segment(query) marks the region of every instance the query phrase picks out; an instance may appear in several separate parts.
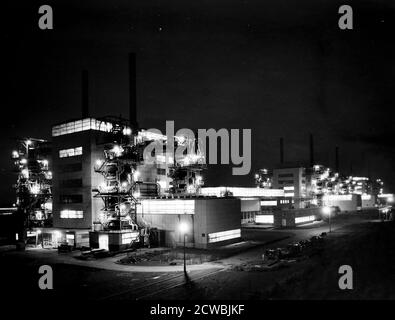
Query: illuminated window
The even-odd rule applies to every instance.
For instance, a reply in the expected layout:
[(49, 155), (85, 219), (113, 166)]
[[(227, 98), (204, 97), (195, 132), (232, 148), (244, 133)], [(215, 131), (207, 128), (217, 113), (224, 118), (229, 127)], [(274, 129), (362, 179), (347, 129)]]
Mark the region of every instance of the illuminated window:
[(208, 242), (211, 243), (218, 242), (241, 237), (241, 229), (236, 229), (232, 230), (229, 230), (220, 232), (212, 233), (208, 234)]
[(122, 233), (122, 244), (129, 244), (133, 241), (136, 240), (136, 233), (128, 232), (126, 233)]
[(303, 223), (313, 221), (317, 218), (313, 215), (309, 216), (301, 217), (296, 217), (295, 220), (295, 224)]
[(232, 193), (234, 197), (279, 197), (284, 196), (284, 191), (281, 189), (271, 189), (259, 188), (237, 187), (207, 187), (205, 188), (201, 188), (201, 194), (208, 196), (215, 196), (219, 197), (223, 196), (227, 192)]
[(347, 201), (352, 200), (352, 195), (324, 195), (323, 198), (324, 201)]
[(256, 215), (255, 220), (256, 223), (271, 224), (275, 223), (274, 222), (274, 216), (272, 215)]
[(82, 147), (74, 147), (76, 148), (72, 148), (59, 150), (59, 156), (60, 158), (71, 157), (75, 156), (82, 155)]
[[(52, 128), (52, 136), (59, 136), (83, 131), (92, 130), (107, 132), (111, 132), (113, 126), (111, 123), (90, 118), (74, 121), (57, 125)], [(128, 134), (129, 130), (124, 130), (124, 134)], [(129, 127), (125, 129), (130, 129)]]
[(67, 219), (82, 219), (83, 217), (83, 211), (79, 210), (69, 210), (65, 209), (67, 210), (61, 210), (60, 213), (60, 218)]
[(275, 200), (269, 200), (267, 201), (261, 201), (260, 204), (262, 206), (277, 206), (277, 201)]
[(142, 200), (141, 205), (137, 207), (138, 213), (149, 214), (195, 214), (195, 200), (186, 200), (176, 199), (174, 200)]

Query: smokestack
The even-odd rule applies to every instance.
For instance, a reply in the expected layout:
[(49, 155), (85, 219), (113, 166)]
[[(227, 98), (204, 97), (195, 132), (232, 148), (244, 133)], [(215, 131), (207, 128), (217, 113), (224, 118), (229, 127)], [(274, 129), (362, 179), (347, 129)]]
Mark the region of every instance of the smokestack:
[(280, 163), (283, 164), (284, 162), (284, 144), (283, 137), (281, 137), (280, 140)]
[(82, 118), (88, 118), (89, 116), (89, 84), (88, 71), (86, 70), (82, 70), (81, 78), (81, 82), (82, 88), (81, 86), (82, 94), (82, 98), (81, 104), (82, 110)]
[(310, 133), (310, 166), (313, 167), (315, 163), (314, 162), (314, 147), (313, 134)]
[(136, 97), (136, 57), (135, 53), (129, 53), (129, 109), (130, 125), (133, 132), (138, 129), (137, 128), (136, 102), (137, 98)]
[(339, 172), (339, 148), (340, 147), (336, 146), (335, 151), (335, 169), (338, 174)]

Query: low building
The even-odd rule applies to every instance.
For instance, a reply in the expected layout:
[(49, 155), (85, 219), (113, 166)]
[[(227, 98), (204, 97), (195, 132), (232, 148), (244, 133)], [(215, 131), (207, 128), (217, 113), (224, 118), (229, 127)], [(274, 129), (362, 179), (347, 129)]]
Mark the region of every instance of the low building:
[(344, 212), (351, 211), (356, 211), (360, 209), (361, 209), (362, 205), (361, 195), (353, 194), (349, 194), (347, 195), (324, 195), (322, 199), (324, 206), (335, 206), (339, 207), (340, 210)]
[(147, 225), (151, 228), (156, 228), (164, 233), (165, 243), (166, 246), (176, 246), (183, 245), (183, 235), (178, 227), (183, 223), (189, 227), (186, 233), (186, 244), (188, 247), (203, 248), (207, 248), (218, 245), (222, 245), (234, 242), (240, 240), (241, 234), (241, 224), (240, 215), (241, 207), (240, 200), (235, 198), (161, 198), (159, 199), (145, 199), (141, 200), (137, 208), (137, 221), (141, 224)]
[(223, 186), (219, 187), (207, 187), (201, 188), (201, 194), (205, 196), (223, 197), (228, 196), (239, 198), (241, 202), (241, 224), (256, 222), (256, 218), (264, 212), (269, 209), (270, 210), (267, 204), (271, 207), (277, 207), (292, 203), (292, 198), (284, 199), (284, 190), (280, 189), (271, 189), (252, 187), (226, 187)]

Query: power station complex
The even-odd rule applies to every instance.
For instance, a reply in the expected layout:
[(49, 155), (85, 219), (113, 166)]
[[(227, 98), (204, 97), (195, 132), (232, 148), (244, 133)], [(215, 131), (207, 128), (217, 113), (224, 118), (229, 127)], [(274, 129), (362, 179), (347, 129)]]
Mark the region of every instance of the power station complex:
[[(247, 223), (262, 223), (280, 227), (290, 227), (320, 219), (322, 206), (338, 207), (343, 211), (351, 211), (375, 206), (380, 201), (393, 201), (392, 195), (383, 193), (383, 182), (379, 180), (373, 182), (364, 177), (343, 177), (337, 167), (335, 171), (314, 163), (311, 137), (311, 160), (309, 165), (292, 165), (284, 163), (283, 140), (280, 141), (280, 167), (271, 170), (261, 169), (255, 176), (255, 187), (204, 187), (205, 157), (195, 140), (182, 136), (176, 136), (170, 142), (167, 136), (139, 128), (136, 119), (136, 69), (135, 54), (129, 54), (129, 67), (130, 119), (115, 117), (94, 118), (90, 116), (88, 102), (88, 72), (82, 72), (82, 117), (53, 125), (51, 141), (28, 138), (20, 140), (19, 148), (12, 153), (18, 178), (16, 185), (17, 198), (16, 209), (22, 225), (16, 236), (17, 241), (25, 241), (29, 235), (42, 233), (43, 245), (56, 247), (64, 243), (71, 247), (88, 247), (116, 251), (135, 246), (178, 246), (185, 240), (188, 247), (205, 248), (241, 240), (241, 225)], [(162, 152), (146, 153), (147, 146), (154, 144), (161, 146)], [(185, 152), (174, 155), (174, 149), (185, 146)]]

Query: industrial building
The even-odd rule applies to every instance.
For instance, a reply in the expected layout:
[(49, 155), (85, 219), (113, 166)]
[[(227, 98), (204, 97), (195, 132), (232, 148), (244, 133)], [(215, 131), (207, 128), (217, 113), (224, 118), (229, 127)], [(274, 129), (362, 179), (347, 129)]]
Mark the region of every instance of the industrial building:
[[(53, 221), (51, 227), (35, 229), (42, 234), (43, 243), (56, 247), (61, 244), (73, 247), (83, 247), (100, 248), (108, 250), (121, 250), (134, 245), (145, 246), (155, 245), (172, 246), (181, 245), (179, 226), (182, 221), (190, 228), (185, 234), (186, 244), (191, 247), (206, 248), (239, 240), (241, 235), (240, 198), (217, 198), (202, 195), (200, 190), (203, 183), (202, 172), (205, 168), (205, 160), (196, 141), (183, 136), (175, 136), (173, 141), (168, 141), (166, 136), (139, 128), (136, 119), (136, 80), (135, 54), (129, 54), (129, 103), (130, 119), (115, 117), (92, 118), (89, 113), (88, 97), (89, 82), (87, 70), (82, 72), (82, 117), (56, 124), (52, 127), (51, 166), (53, 176), (50, 195)], [(162, 147), (162, 151), (147, 155), (143, 152), (152, 142)], [(174, 152), (177, 147), (185, 147), (186, 152), (178, 155)], [(26, 165), (21, 163), (18, 158), (18, 165)]]
[[(280, 227), (290, 227), (317, 220), (321, 206), (338, 206), (343, 212), (375, 206), (376, 198), (373, 190), (378, 190), (378, 199), (383, 190), (380, 178), (375, 185), (366, 177), (344, 177), (338, 173), (338, 148), (336, 148), (336, 171), (314, 163), (313, 138), (310, 134), (310, 165), (284, 163), (283, 137), (280, 141), (280, 165), (271, 170), (261, 169), (255, 176), (256, 187), (204, 187), (203, 173), (206, 168), (205, 159), (196, 140), (185, 136), (175, 136), (169, 141), (167, 136), (139, 128), (136, 117), (136, 63), (134, 54), (129, 54), (129, 119), (113, 116), (94, 118), (89, 113), (89, 82), (87, 70), (82, 72), (82, 113), (81, 118), (69, 120), (53, 125), (51, 142), (38, 139), (23, 139), (20, 147), (12, 153), (18, 174), (17, 183), (17, 213), (28, 218), (23, 224), (26, 232), (17, 234), (16, 238), (25, 239), (27, 229), (33, 228), (42, 234), (43, 243), (56, 247), (62, 244), (72, 247), (88, 247), (116, 251), (136, 245), (143, 246), (157, 245), (174, 247), (180, 245), (185, 238), (188, 247), (207, 248), (240, 240), (241, 234), (241, 225), (248, 223), (262, 223)], [(154, 144), (162, 147), (146, 155), (147, 146)], [(182, 146), (186, 151), (179, 155), (173, 151)], [(178, 230), (181, 224), (188, 226), (188, 231)]]
[(298, 208), (303, 207), (303, 199), (305, 199), (307, 195), (306, 190), (306, 169), (302, 167), (285, 167), (273, 169), (273, 188), (282, 189), (284, 190), (284, 196), (291, 197), (294, 199), (295, 204), (294, 206)]

